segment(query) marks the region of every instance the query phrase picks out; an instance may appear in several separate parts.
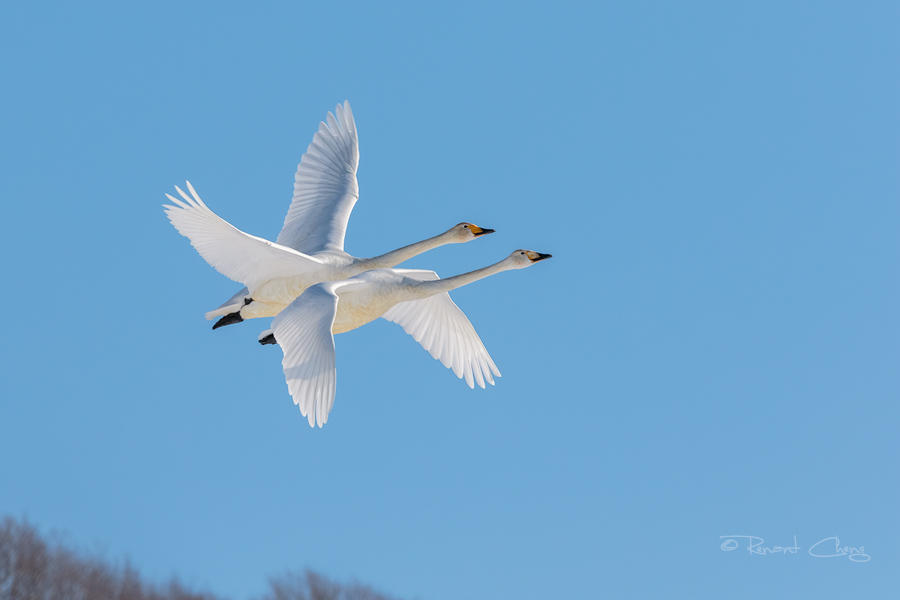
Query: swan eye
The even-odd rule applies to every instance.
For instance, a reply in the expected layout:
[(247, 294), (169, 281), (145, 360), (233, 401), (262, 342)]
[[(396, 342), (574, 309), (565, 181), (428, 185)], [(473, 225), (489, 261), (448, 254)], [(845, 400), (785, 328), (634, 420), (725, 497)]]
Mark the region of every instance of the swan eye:
[(524, 255), (526, 253), (524, 252), (520, 252), (521, 255)]

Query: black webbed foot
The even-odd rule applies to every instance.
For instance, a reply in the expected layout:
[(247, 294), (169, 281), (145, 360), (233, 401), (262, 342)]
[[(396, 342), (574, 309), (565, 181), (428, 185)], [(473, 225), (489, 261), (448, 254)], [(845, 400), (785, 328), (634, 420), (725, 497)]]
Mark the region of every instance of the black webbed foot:
[(235, 312), (226, 315), (221, 318), (213, 325), (212, 329), (214, 330), (218, 328), (223, 326), (241, 322), (244, 320), (240, 314), (240, 312)]

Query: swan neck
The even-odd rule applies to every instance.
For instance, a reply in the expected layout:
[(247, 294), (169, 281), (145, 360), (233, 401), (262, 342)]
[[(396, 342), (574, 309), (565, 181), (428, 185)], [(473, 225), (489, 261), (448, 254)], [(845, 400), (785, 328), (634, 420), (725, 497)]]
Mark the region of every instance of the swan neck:
[(429, 250), (436, 248), (449, 242), (445, 241), (446, 232), (436, 236), (399, 248), (384, 254), (369, 258), (360, 260), (359, 263), (365, 270), (393, 267), (405, 261)]
[(489, 266), (451, 277), (428, 282), (423, 282), (420, 287), (422, 293), (425, 297), (440, 293), (447, 292), (466, 285), (495, 274), (513, 268), (504, 260)]

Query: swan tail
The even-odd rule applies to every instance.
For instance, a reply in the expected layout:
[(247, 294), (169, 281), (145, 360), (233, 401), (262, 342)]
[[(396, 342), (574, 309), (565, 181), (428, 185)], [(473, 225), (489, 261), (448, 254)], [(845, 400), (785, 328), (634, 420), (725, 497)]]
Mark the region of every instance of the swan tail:
[(217, 308), (204, 314), (208, 321), (239, 310), (247, 303), (246, 298), (250, 295), (246, 287), (237, 292), (230, 298), (223, 303)]

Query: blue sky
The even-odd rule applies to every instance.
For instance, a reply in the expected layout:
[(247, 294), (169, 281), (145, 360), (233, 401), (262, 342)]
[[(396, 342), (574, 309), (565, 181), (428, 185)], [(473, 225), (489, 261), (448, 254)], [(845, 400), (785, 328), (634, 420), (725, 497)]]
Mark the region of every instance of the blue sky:
[[(4, 232), (0, 239), (6, 283), (0, 415), (0, 513), (22, 515), (112, 559), (126, 556), (152, 578), (176, 573), (189, 583), (244, 599), (262, 590), (267, 574), (307, 566), (412, 598), (762, 597), (881, 596), (898, 587), (898, 323), (899, 105), (897, 3), (781, 2), (455, 3), (441, 7), (394, 3), (193, 4), (30, 4), (5, 7), (0, 22), (4, 92), (0, 98)], [(499, 231), (483, 241), (429, 252), (408, 264), (451, 275), (493, 262), (519, 246), (555, 254), (552, 260), (525, 271), (506, 273), (454, 292), (504, 374), (495, 389), (471, 392), (394, 325), (382, 321), (337, 338), (339, 392), (326, 429), (310, 430), (286, 394), (278, 349), (254, 343), (263, 321), (211, 331), (202, 314), (229, 296), (236, 286), (209, 268), (163, 218), (163, 194), (188, 177), (213, 209), (247, 232), (274, 238), (289, 204), (294, 167), (327, 110), (346, 97), (354, 105), (361, 141), (360, 199), (349, 224), (347, 250), (365, 257), (469, 220)], [(757, 556), (720, 550), (720, 535), (759, 535), (771, 546), (800, 541), (798, 555)], [(806, 548), (828, 535), (867, 550), (869, 563), (810, 557)]]

